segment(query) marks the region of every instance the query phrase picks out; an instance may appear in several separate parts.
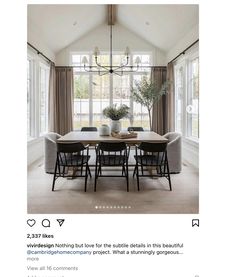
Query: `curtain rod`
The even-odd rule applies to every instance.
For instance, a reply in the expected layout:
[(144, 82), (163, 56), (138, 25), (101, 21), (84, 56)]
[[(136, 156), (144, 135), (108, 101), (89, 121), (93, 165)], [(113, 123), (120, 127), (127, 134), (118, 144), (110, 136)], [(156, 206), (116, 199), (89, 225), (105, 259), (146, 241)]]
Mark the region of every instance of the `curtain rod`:
[(194, 45), (198, 42), (199, 42), (199, 39), (198, 39), (194, 42), (180, 53), (173, 59), (169, 62), (167, 63), (169, 64), (173, 62), (175, 60), (182, 55), (184, 55), (187, 50), (188, 50)]
[(35, 47), (31, 44), (28, 42), (26, 43), (37, 52), (37, 54), (42, 56), (50, 63), (54, 64), (54, 62), (52, 61), (46, 56)]
[[(54, 66), (57, 68), (84, 68), (84, 66), (75, 66), (71, 65), (73, 66)], [(142, 68), (151, 68), (156, 67), (161, 68), (165, 68), (168, 66), (157, 66), (153, 65), (155, 66), (140, 66), (139, 69)], [(97, 66), (88, 66), (91, 68), (97, 68)], [(128, 68), (134, 67), (136, 66), (125, 66)]]

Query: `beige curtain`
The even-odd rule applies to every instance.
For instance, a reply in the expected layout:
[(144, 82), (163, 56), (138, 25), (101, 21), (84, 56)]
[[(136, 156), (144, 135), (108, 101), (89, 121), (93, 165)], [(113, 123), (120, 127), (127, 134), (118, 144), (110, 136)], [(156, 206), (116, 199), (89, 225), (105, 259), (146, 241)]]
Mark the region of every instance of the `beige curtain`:
[(169, 63), (167, 67), (167, 80), (169, 84), (168, 87), (168, 92), (165, 96), (166, 102), (166, 104), (165, 123), (166, 121), (165, 132), (175, 131), (175, 123), (174, 125), (175, 119), (175, 101), (174, 82), (174, 67), (173, 63)]
[(63, 135), (73, 130), (73, 96), (74, 90), (73, 71), (73, 67), (55, 67), (51, 66), (50, 75), (50, 79), (49, 102), (49, 130)]
[[(154, 104), (152, 114), (152, 131), (156, 132), (162, 136), (165, 132), (165, 124), (166, 126), (165, 119), (165, 114), (166, 110), (165, 105), (165, 96), (162, 96), (160, 100)], [(152, 81), (156, 83), (158, 85), (158, 89), (160, 89), (163, 84), (165, 83), (166, 79), (167, 70), (166, 67), (161, 67), (155, 66), (157, 67), (152, 67), (151, 76)]]

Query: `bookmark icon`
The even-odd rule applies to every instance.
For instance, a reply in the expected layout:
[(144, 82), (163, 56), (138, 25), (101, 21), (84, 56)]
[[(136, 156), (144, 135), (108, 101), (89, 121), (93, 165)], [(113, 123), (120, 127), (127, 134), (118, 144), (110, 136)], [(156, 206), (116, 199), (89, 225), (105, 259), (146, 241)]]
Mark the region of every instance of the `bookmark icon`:
[(60, 227), (62, 226), (65, 220), (66, 219), (57, 219), (58, 222)]
[(199, 219), (192, 219), (192, 227), (196, 227), (194, 226), (199, 227)]

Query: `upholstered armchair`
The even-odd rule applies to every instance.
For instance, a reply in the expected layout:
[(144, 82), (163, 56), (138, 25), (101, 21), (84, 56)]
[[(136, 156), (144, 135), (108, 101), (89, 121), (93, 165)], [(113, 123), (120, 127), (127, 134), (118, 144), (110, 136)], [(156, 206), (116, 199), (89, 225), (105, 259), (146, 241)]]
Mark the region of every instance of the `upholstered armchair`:
[(62, 136), (56, 133), (51, 132), (45, 135), (45, 137), (44, 150), (45, 148), (45, 172), (48, 173), (54, 173), (56, 160), (57, 155), (57, 151), (56, 140), (60, 138)]
[(180, 173), (182, 169), (182, 139), (181, 134), (174, 132), (170, 132), (166, 134), (163, 136), (169, 140), (167, 147), (167, 152), (169, 165), (169, 169), (170, 173)]

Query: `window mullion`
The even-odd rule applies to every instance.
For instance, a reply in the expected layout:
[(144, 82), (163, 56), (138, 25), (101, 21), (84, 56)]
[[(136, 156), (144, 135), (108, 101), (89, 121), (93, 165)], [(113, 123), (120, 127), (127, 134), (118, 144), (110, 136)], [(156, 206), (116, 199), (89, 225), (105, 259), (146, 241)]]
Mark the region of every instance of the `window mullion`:
[[(133, 96), (132, 98), (130, 93), (130, 107), (131, 121), (130, 119), (131, 126), (133, 126), (134, 116), (133, 110), (133, 106), (134, 102), (133, 104), (134, 100), (133, 102)], [(133, 75), (134, 74), (130, 73), (130, 87), (134, 86), (133, 85)]]
[(40, 101), (41, 81), (40, 83), (41, 75), (41, 74), (39, 62), (37, 59), (36, 76), (36, 91), (35, 104), (36, 102), (35, 109), (35, 123), (36, 137), (39, 137), (40, 133), (39, 131), (40, 127), (40, 108), (39, 110), (40, 102)]
[(91, 72), (89, 75), (89, 126), (93, 126), (93, 90), (92, 81), (93, 77)]
[(110, 105), (113, 105), (113, 75), (111, 74), (109, 74), (109, 86), (110, 100)]

